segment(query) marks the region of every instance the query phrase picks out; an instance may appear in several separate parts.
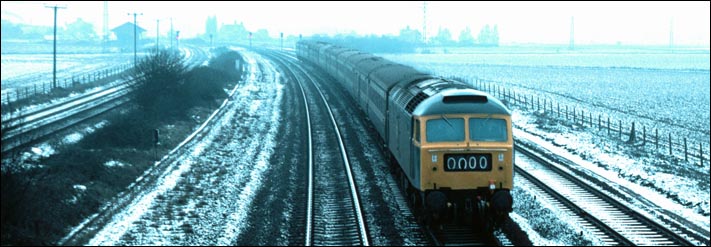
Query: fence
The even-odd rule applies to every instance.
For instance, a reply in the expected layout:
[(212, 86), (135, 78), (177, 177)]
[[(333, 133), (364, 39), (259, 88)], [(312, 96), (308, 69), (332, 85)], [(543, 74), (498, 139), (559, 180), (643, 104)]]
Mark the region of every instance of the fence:
[[(679, 137), (669, 133), (665, 136), (660, 136), (659, 130), (655, 128), (648, 133), (645, 125), (639, 126), (633, 121), (625, 123), (621, 120), (615, 120), (598, 113), (596, 120), (592, 112), (575, 106), (562, 105), (558, 102), (537, 96), (518, 93), (514, 90), (500, 86), (500, 82), (483, 80), (478, 78), (473, 78), (468, 81), (476, 88), (489, 93), (511, 104), (542, 112), (550, 117), (578, 124), (583, 127), (598, 128), (598, 134), (606, 133), (607, 137), (615, 138), (629, 145), (646, 149), (652, 148), (654, 152), (661, 154), (667, 154), (671, 157), (683, 156), (685, 161), (689, 161), (703, 166), (705, 162), (710, 162), (710, 156), (708, 152), (710, 144), (705, 147), (702, 142), (694, 143), (689, 142), (686, 137)], [(641, 134), (639, 129), (641, 126)]]
[[(106, 78), (118, 75), (131, 68), (132, 64), (128, 63), (114, 68), (102, 70), (86, 73), (82, 75), (73, 75), (71, 78), (57, 79), (57, 87), (64, 88), (68, 88), (105, 79)], [(32, 86), (20, 87), (13, 91), (10, 90), (2, 95), (2, 104), (7, 104), (39, 94), (47, 94), (53, 90), (51, 81), (47, 82), (36, 83)]]

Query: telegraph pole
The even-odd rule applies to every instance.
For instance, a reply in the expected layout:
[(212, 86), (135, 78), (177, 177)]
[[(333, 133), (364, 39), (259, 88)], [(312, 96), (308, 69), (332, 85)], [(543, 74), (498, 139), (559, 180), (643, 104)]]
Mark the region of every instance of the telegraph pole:
[(60, 8), (64, 9), (67, 7), (59, 7), (57, 5), (53, 6), (45, 6), (45, 7), (54, 9), (54, 31), (53, 52), (53, 76), (52, 89), (54, 89), (57, 87), (56, 80), (56, 45), (57, 37), (56, 39), (57, 33), (57, 9)]
[(108, 1), (104, 1), (104, 8), (102, 29), (103, 33), (102, 48), (102, 52), (105, 53), (107, 52), (108, 40), (109, 35), (108, 20)]
[(426, 44), (427, 42), (427, 33), (426, 26), (427, 22), (426, 17), (426, 5), (427, 7), (426, 1), (423, 1), (423, 43)]
[(173, 20), (171, 16), (170, 21), (170, 47), (172, 50), (173, 46), (173, 38), (174, 40), (173, 33)]
[(137, 64), (137, 53), (136, 49), (137, 45), (137, 27), (136, 16), (138, 15), (142, 15), (142, 13), (137, 13), (133, 12), (135, 13), (128, 13), (128, 15), (129, 15), (133, 14), (134, 18), (134, 66), (138, 65)]
[(156, 22), (157, 23), (156, 30), (156, 51), (160, 50), (159, 49), (159, 19), (157, 19)]

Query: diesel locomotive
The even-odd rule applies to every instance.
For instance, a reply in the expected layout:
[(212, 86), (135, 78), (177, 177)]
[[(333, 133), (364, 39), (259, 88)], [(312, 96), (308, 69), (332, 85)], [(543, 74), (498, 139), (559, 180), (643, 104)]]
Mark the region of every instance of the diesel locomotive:
[(298, 41), (296, 52), (299, 59), (316, 65), (332, 76), (347, 90), (381, 137), (395, 173), (411, 204), (424, 219), (446, 219), (459, 218), (462, 213), (480, 218), (486, 226), (491, 226), (503, 219), (512, 211), (513, 201), (510, 192), (513, 187), (514, 154), (511, 113), (502, 102), (488, 94), (474, 89), (470, 84), (434, 76), (371, 54), (323, 42), (313, 41)]

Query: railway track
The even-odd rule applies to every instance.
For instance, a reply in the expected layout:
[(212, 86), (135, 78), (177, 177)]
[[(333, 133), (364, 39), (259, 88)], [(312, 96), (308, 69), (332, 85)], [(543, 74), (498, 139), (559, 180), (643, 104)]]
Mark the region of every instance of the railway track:
[(305, 231), (303, 242), (306, 245), (369, 245), (368, 231), (364, 220), (357, 188), (354, 180), (344, 142), (330, 106), (323, 93), (313, 78), (300, 67), (290, 62), (282, 56), (269, 51), (269, 56), (284, 67), (290, 77), (297, 82), (304, 102), (308, 129), (309, 147), (309, 166), (308, 187), (305, 192), (307, 200), (303, 208), (306, 216), (304, 225)]
[(130, 100), (125, 96), (130, 92), (129, 85), (122, 84), (107, 89), (83, 95), (61, 103), (48, 106), (44, 108), (35, 110), (13, 118), (3, 121), (2, 153), (4, 155), (16, 149), (44, 138), (72, 126), (120, 106)]
[[(492, 233), (488, 233), (477, 229), (473, 225), (461, 224), (451, 224), (443, 224), (441, 230), (429, 228), (427, 228), (427, 232), (433, 244), (437, 246), (502, 246), (502, 241)], [(509, 243), (505, 239), (503, 243)], [(501, 238), (506, 239), (502, 235)]]
[[(2, 119), (2, 155), (4, 156), (17, 149), (36, 142), (61, 131), (121, 106), (129, 101), (129, 96), (134, 80), (112, 84), (106, 89), (94, 91), (62, 101), (58, 103), (10, 115)], [(200, 49), (195, 48), (191, 49), (183, 48), (183, 53), (186, 58), (188, 68), (192, 68), (203, 64), (207, 58), (207, 54)]]
[(682, 236), (682, 226), (677, 226), (670, 229), (651, 220), (643, 215), (619, 202), (610, 196), (557, 166), (556, 162), (535, 152), (527, 147), (517, 144), (515, 150), (533, 161), (542, 164), (540, 169), (536, 169), (529, 172), (519, 166), (515, 167), (516, 174), (523, 176), (525, 185), (540, 191), (550, 201), (567, 212), (577, 221), (608, 245), (679, 245), (690, 246), (694, 244)]

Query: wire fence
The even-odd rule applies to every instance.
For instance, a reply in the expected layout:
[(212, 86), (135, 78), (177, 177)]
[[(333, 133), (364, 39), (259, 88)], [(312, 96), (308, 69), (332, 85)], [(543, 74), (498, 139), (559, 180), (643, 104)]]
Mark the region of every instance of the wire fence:
[[(128, 63), (113, 68), (95, 71), (77, 75), (73, 75), (69, 78), (57, 79), (57, 88), (69, 88), (106, 79), (120, 74), (132, 68), (132, 63)], [(2, 104), (8, 104), (40, 94), (47, 94), (54, 90), (52, 81), (42, 82), (36, 83), (30, 86), (20, 87), (14, 90), (9, 90), (2, 94)]]
[[(582, 127), (597, 128), (596, 134), (619, 140), (628, 145), (643, 149), (658, 154), (668, 154), (667, 157), (681, 159), (683, 154), (684, 161), (692, 162), (701, 166), (710, 162), (709, 148), (711, 143), (695, 142), (689, 141), (681, 135), (675, 135), (670, 132), (660, 135), (660, 131), (656, 128), (648, 130), (646, 126), (639, 124), (634, 121), (624, 121), (620, 119), (613, 119), (602, 114), (597, 114), (578, 106), (562, 105), (558, 102), (536, 95), (521, 93), (507, 87), (503, 87), (500, 82), (485, 80), (473, 77), (468, 79), (470, 84), (479, 90), (487, 92), (511, 105), (515, 105), (523, 108), (540, 112), (549, 118), (578, 125)], [(458, 78), (466, 81), (468, 78)]]

